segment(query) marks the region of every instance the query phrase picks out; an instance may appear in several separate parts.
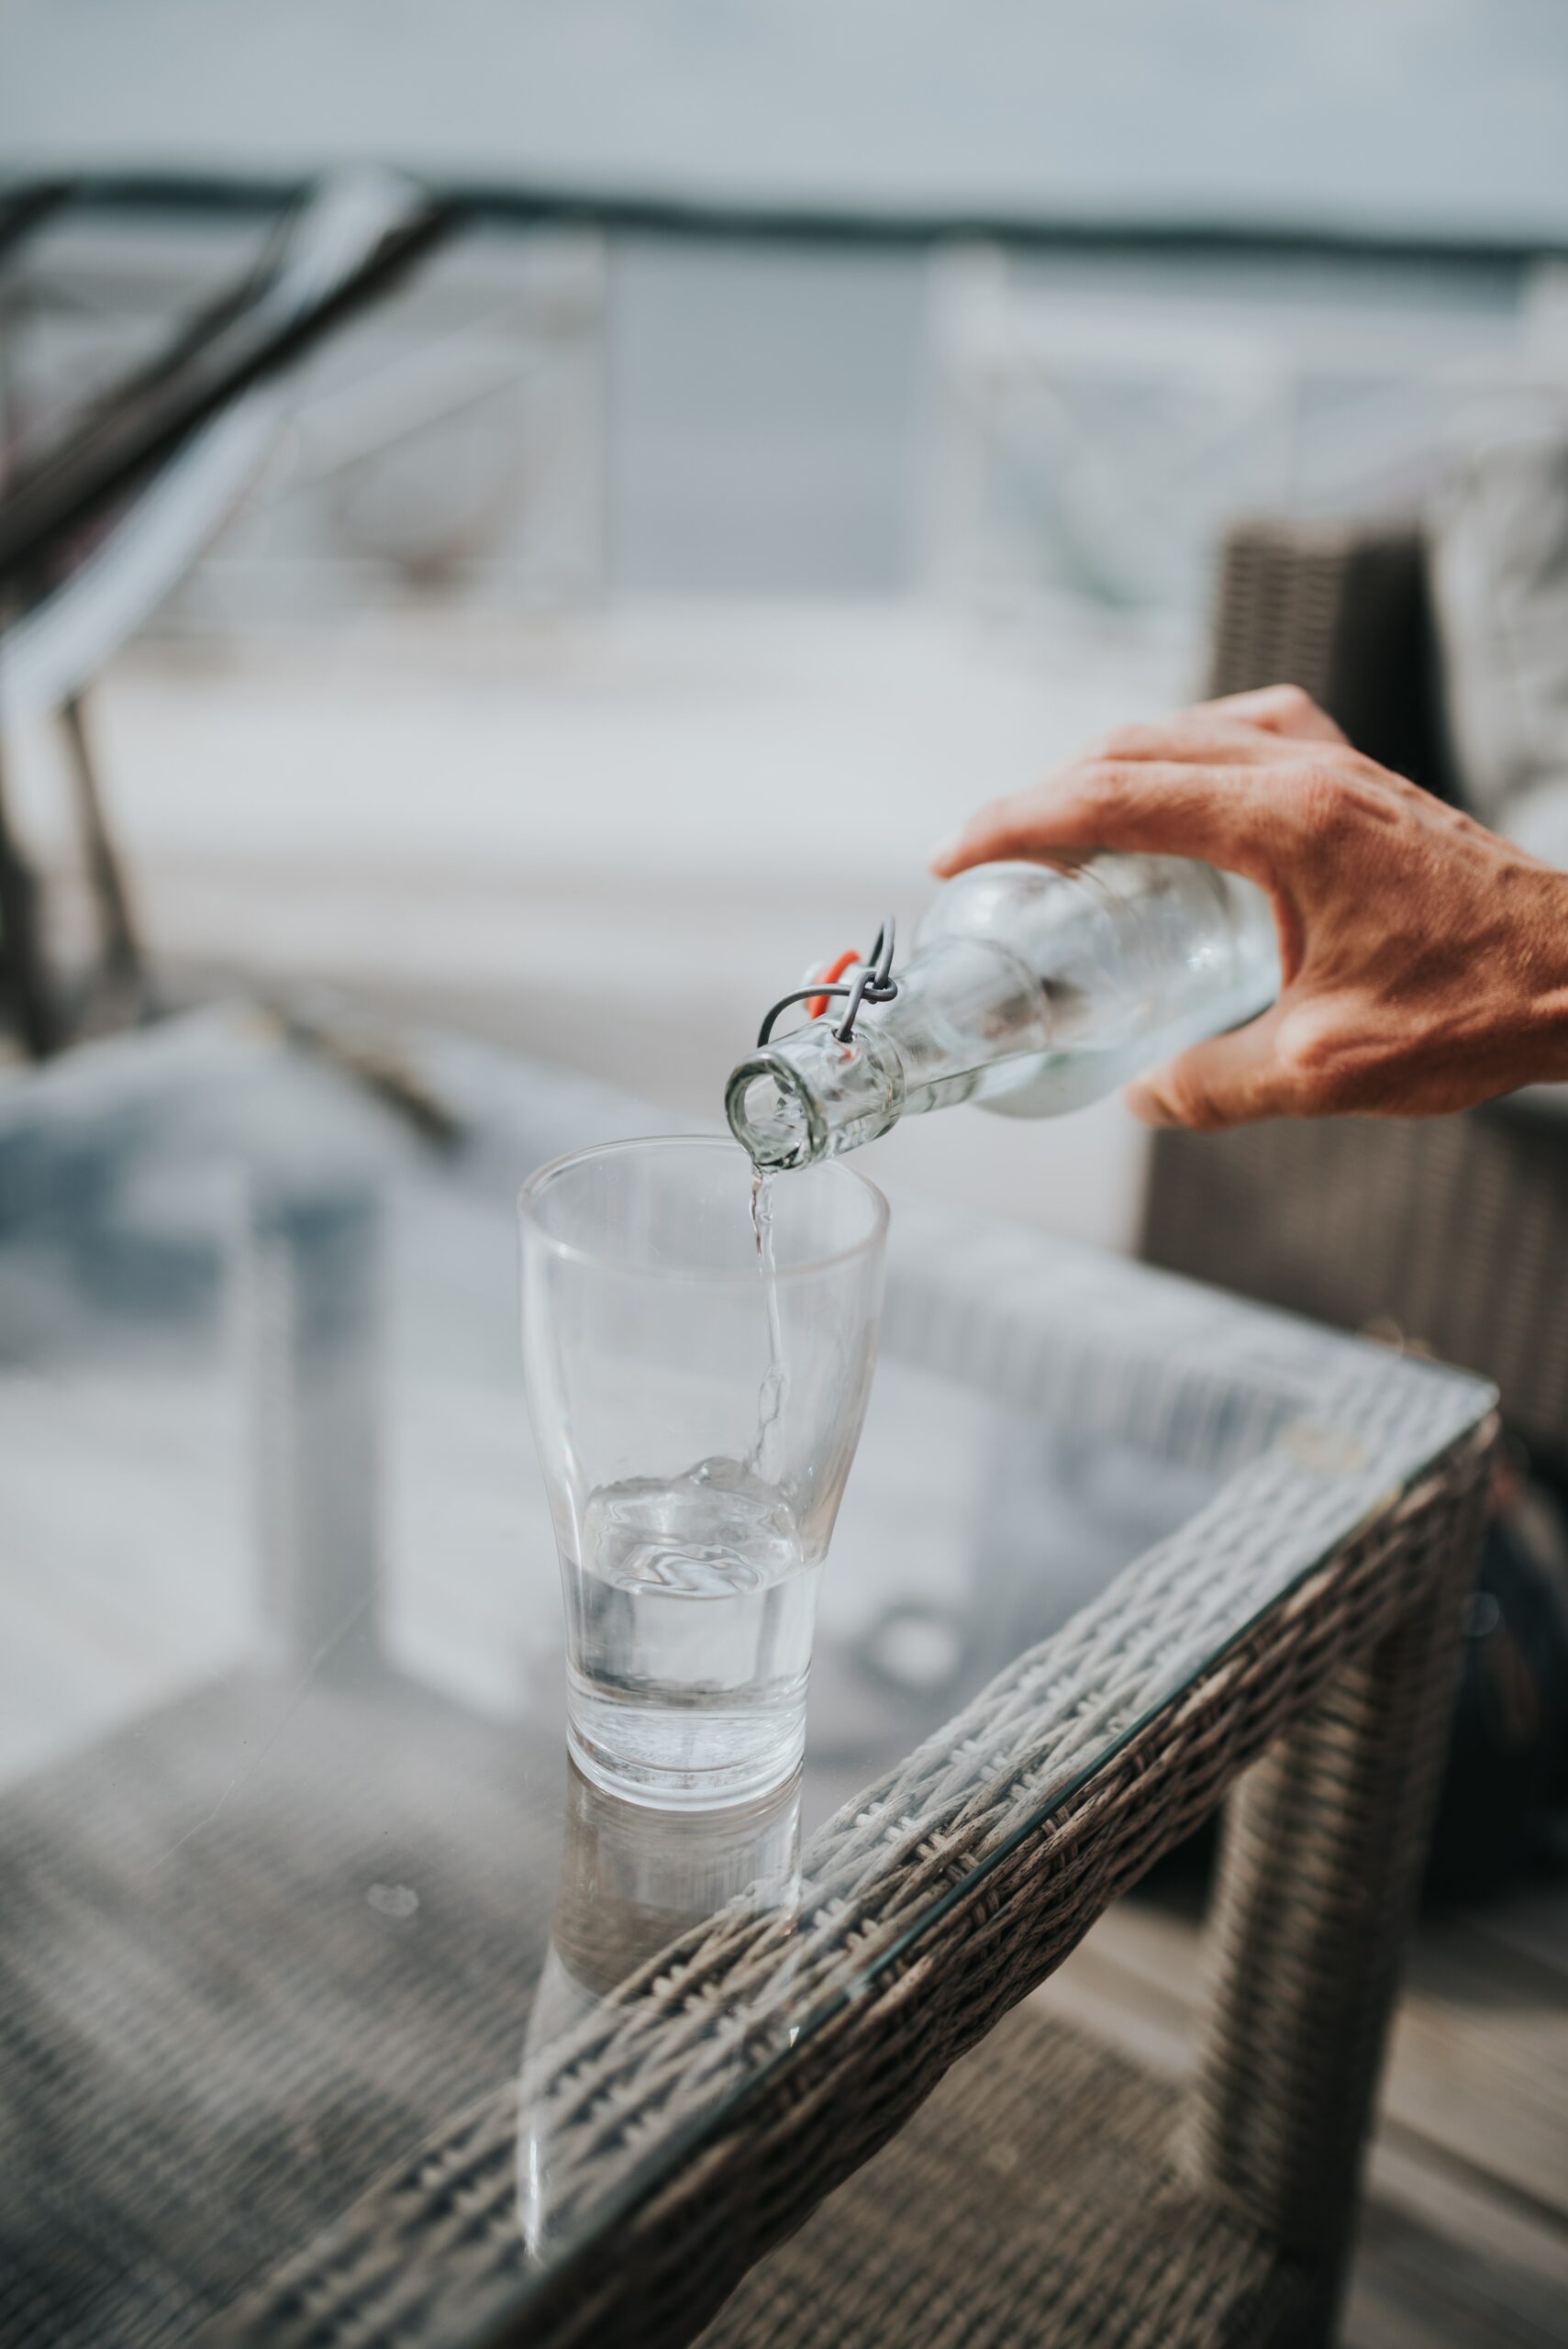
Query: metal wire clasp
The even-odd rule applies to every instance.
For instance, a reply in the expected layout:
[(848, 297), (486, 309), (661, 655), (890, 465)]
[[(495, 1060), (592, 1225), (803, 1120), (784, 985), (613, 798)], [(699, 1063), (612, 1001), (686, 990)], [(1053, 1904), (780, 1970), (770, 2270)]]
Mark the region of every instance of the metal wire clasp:
[(898, 984), (890, 974), (895, 948), (895, 922), (891, 915), (884, 918), (867, 961), (857, 965), (852, 977), (840, 982), (817, 981), (789, 993), (773, 1004), (762, 1022), (758, 1038), (758, 1049), (769, 1044), (774, 1024), (782, 1012), (796, 1003), (828, 996), (848, 997), (847, 1009), (833, 1032), (839, 1041), (848, 1043), (852, 1038), (855, 1021), (863, 1002), (881, 1004), (890, 1001), (898, 995)]

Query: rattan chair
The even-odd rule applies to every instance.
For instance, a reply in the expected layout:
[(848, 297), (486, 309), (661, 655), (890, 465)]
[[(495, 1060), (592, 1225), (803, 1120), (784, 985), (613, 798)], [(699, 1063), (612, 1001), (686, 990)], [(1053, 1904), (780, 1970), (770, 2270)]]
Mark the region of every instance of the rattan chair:
[[(1562, 1301), (1568, 1260), (1568, 1116), (1533, 1107), (1529, 1097), (1461, 1117), (1411, 1123), (1356, 1119), (1266, 1125), (1218, 1136), (1163, 1131), (1155, 1140), (1141, 1247), (1149, 1261), (1343, 1328), (1378, 1325), (1497, 1383), (1507, 1423), (1527, 1442), (1542, 1474), (1568, 1484), (1568, 1315)], [(1337, 718), (1358, 747), (1444, 796), (1462, 798), (1441, 725), (1439, 656), (1428, 602), (1424, 545), (1417, 529), (1256, 524), (1236, 528), (1225, 544), (1207, 688), (1218, 695), (1284, 681), (1299, 684)]]

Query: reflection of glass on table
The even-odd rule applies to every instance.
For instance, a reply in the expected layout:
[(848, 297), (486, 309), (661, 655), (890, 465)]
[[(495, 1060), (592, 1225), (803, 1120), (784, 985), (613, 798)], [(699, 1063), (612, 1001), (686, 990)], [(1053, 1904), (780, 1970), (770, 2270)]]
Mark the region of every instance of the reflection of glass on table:
[(573, 2060), (593, 2053), (604, 2039), (606, 2002), (632, 1984), (650, 1986), (669, 1970), (681, 1942), (703, 1943), (721, 1913), (732, 1928), (765, 1919), (776, 1965), (793, 1930), (799, 1898), (800, 1784), (795, 1777), (752, 1802), (699, 1810), (656, 1811), (601, 1789), (572, 1766), (568, 1772), (562, 1854), (550, 1948), (532, 1999), (520, 2076), (517, 2119), (518, 2223), (530, 2257), (546, 2262), (555, 2243), (570, 2240), (591, 2212), (600, 2181), (594, 2140), (582, 2130), (571, 2088)]

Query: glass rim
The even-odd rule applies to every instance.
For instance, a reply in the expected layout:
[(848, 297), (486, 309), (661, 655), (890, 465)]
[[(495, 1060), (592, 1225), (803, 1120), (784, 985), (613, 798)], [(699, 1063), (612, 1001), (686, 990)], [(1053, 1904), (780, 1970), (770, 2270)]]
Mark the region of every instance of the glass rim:
[[(555, 1255), (634, 1278), (684, 1283), (752, 1284), (760, 1276), (757, 1266), (747, 1264), (734, 1269), (638, 1265), (616, 1254), (563, 1239), (545, 1228), (536, 1203), (547, 1186), (570, 1169), (589, 1162), (636, 1152), (693, 1147), (721, 1152), (751, 1166), (745, 1150), (728, 1134), (680, 1133), (627, 1137), (566, 1152), (535, 1169), (521, 1185), (517, 1197), (518, 1219)], [(825, 1174), (853, 1185), (865, 1197), (873, 1209), (870, 1226), (864, 1235), (828, 1253), (776, 1267), (771, 1276), (780, 1283), (828, 1271), (873, 1250), (885, 1240), (890, 1219), (890, 1205), (881, 1188), (866, 1175), (835, 1159), (791, 1172)], [(763, 1168), (764, 1175), (785, 1171)]]

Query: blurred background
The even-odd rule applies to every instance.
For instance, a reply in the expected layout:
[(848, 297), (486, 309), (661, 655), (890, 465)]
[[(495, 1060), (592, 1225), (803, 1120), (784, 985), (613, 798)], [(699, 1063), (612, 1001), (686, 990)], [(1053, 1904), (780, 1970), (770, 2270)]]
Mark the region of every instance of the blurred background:
[[(1209, 674), (1219, 549), (1239, 516), (1321, 525), (1421, 513), (1475, 446), (1563, 416), (1568, 383), (1568, 22), (1551, 0), (1333, 0), (1308, 12), (1232, 0), (1050, 6), (665, 0), (8, 0), (0, 9), (0, 401), (12, 512), (1, 693), (10, 832), (30, 874), (51, 1037), (124, 1018), (128, 990), (93, 974), (163, 1005), (239, 989), (312, 990), (464, 1029), (617, 1081), (706, 1123), (762, 1008), (816, 959), (866, 941), (884, 907), (917, 911), (927, 850), (976, 801), (1021, 785), (1099, 727), (1192, 696)], [(1118, 1245), (1132, 1238), (1142, 1176), (1141, 1143), (1115, 1103), (1051, 1130), (919, 1120), (882, 1146), (883, 1171)]]

